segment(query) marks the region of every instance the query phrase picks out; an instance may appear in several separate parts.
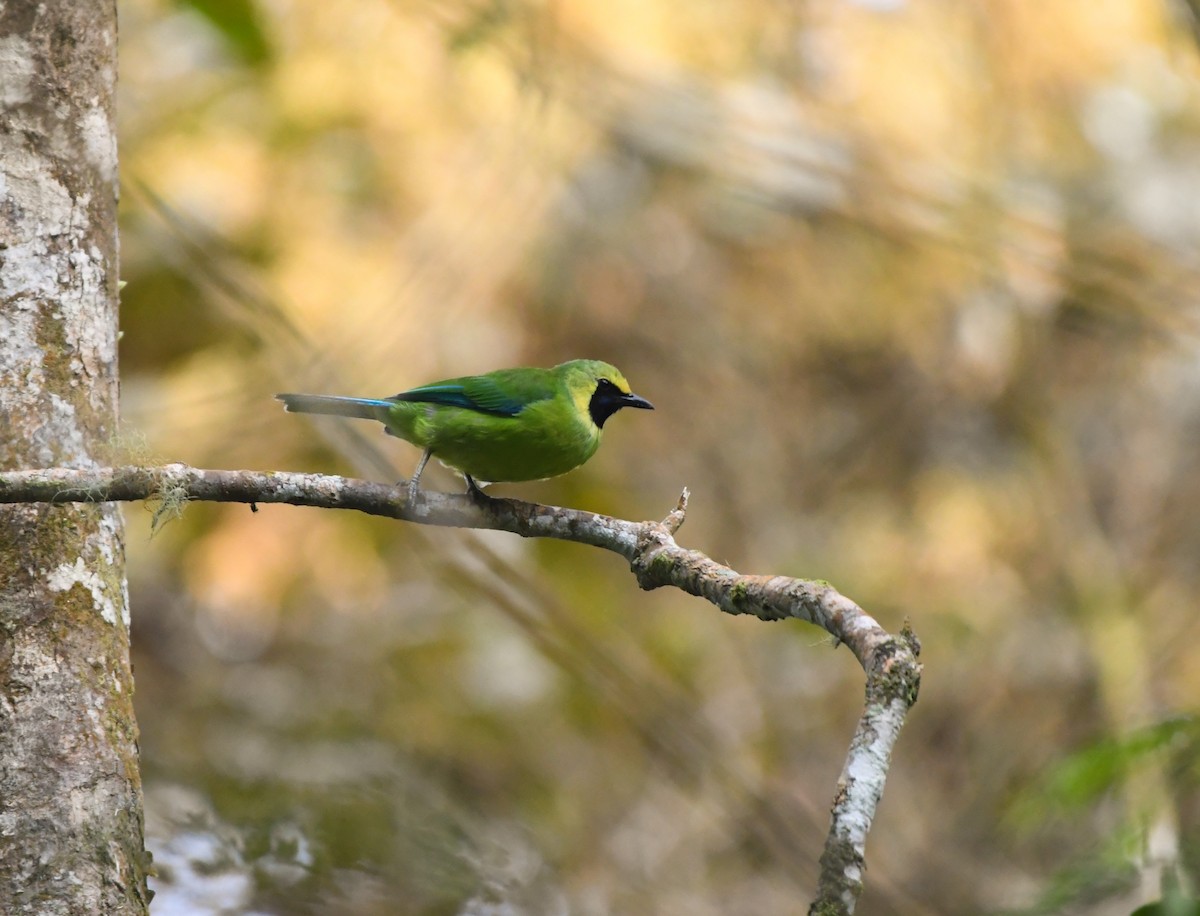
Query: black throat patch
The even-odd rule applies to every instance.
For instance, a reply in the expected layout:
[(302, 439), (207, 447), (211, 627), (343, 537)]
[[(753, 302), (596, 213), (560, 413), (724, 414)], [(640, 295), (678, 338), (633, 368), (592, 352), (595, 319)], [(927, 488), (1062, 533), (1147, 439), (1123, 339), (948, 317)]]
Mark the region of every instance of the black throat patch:
[(606, 379), (600, 379), (591, 397), (588, 408), (591, 419), (597, 427), (602, 428), (606, 420), (616, 412), (626, 405), (627, 396), (615, 385)]

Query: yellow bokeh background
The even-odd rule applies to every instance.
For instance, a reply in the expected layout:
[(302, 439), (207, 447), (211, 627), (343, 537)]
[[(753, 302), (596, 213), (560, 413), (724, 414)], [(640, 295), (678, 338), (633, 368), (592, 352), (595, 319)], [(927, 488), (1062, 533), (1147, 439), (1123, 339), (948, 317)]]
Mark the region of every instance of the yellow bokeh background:
[[(613, 361), (657, 410), (615, 416), (595, 459), (569, 476), (496, 492), (638, 519), (663, 517), (686, 485), (693, 501), (680, 541), (742, 571), (827, 579), (895, 632), (908, 620), (923, 641), (926, 681), (899, 745), (868, 850), (863, 913), (1129, 912), (1200, 869), (1196, 697), (1200, 689), (1197, 306), (1200, 230), (1200, 67), (1189, 6), (1150, 0), (1036, 3), (918, 0), (482, 3), (121, 0), (122, 383), (126, 460), (344, 473), (391, 481), (409, 475), (419, 455), (370, 424), (284, 415), (272, 394), (291, 390), (382, 396), (435, 378), (586, 356)], [(816, 628), (729, 617), (679, 593), (641, 593), (619, 559), (583, 547), (412, 526), (302, 508), (194, 505), (151, 536), (151, 513), (128, 510), (131, 595), (150, 840), (160, 866), (159, 899), (194, 912), (529, 913), (801, 913), (811, 898), (837, 776), (862, 700), (863, 673)], [(425, 485), (456, 490), (462, 482), (431, 468)]]

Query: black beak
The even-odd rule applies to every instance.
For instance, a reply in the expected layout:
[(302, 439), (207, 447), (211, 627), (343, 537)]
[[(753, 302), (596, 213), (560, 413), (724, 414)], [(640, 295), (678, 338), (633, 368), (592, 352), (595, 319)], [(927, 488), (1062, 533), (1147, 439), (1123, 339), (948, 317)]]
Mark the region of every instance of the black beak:
[(631, 393), (622, 397), (621, 402), (621, 406), (652, 410), (654, 409), (653, 405), (646, 399)]

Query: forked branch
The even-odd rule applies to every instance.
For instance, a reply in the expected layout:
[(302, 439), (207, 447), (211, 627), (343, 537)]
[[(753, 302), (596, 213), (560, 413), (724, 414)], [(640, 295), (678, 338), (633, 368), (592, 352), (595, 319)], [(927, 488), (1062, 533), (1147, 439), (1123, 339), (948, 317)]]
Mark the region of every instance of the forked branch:
[(679, 547), (674, 538), (686, 515), (688, 491), (663, 521), (634, 522), (588, 512), (507, 499), (479, 499), (464, 495), (422, 492), (410, 504), (405, 488), (323, 475), (279, 472), (205, 470), (174, 464), (165, 466), (78, 470), (52, 469), (0, 473), (0, 503), (50, 503), (160, 500), (168, 508), (193, 500), (249, 503), (275, 503), (354, 510), (423, 524), (508, 531), (524, 537), (548, 537), (604, 548), (625, 557), (642, 589), (672, 586), (706, 599), (727, 614), (751, 614), (765, 621), (799, 619), (818, 625), (853, 652), (866, 673), (866, 705), (852, 739), (832, 807), (831, 824), (822, 856), (818, 888), (810, 914), (852, 913), (863, 886), (865, 842), (884, 788), (891, 753), (909, 710), (917, 698), (921, 673), (918, 640), (908, 628), (892, 636), (856, 604), (824, 582), (779, 576), (742, 575), (699, 552)]

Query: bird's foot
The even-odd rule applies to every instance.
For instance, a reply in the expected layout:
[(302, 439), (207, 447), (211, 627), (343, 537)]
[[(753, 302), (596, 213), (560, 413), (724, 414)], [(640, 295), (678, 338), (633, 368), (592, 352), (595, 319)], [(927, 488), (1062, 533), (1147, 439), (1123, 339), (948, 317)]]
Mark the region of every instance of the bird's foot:
[(413, 504), (417, 497), (419, 490), (419, 483), (423, 472), (432, 454), (432, 448), (426, 448), (412, 476), (407, 485), (408, 494), (408, 504)]
[(468, 486), (467, 494), (472, 500), (482, 504), (486, 504), (492, 502), (493, 498), (487, 495), (483, 490), (470, 475), (464, 475)]

